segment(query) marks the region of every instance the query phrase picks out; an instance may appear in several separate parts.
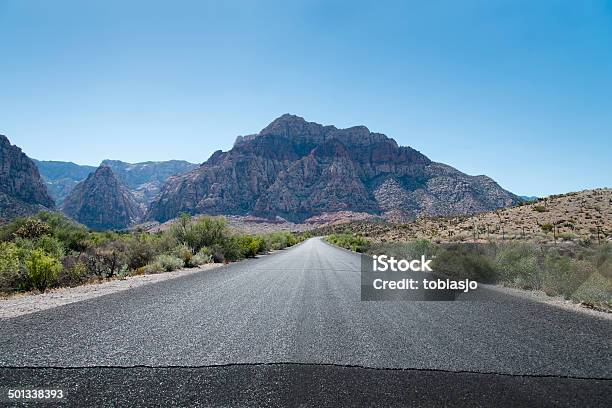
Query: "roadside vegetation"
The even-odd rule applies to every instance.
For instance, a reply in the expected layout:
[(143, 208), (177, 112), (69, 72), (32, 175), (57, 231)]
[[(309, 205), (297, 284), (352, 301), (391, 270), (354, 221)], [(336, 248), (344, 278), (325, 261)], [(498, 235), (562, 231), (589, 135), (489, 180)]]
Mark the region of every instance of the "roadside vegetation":
[(234, 234), (227, 226), (225, 219), (221, 217), (201, 217), (197, 219), (182, 214), (169, 230), (155, 233), (141, 232), (94, 232), (56, 213), (42, 212), (35, 216), (15, 219), (10, 223), (0, 227), (0, 293), (34, 290), (44, 291), (49, 288), (63, 286), (74, 286), (89, 282), (136, 275), (167, 272), (183, 268), (191, 268), (214, 262), (221, 263), (235, 261), (295, 245), (302, 238), (288, 232), (279, 232), (257, 235)]
[(438, 244), (424, 239), (400, 242), (373, 243), (358, 235), (349, 233), (328, 235), (326, 238), (329, 242), (348, 249), (369, 254), (393, 256), (397, 259), (417, 259), (424, 255), (428, 258), (433, 258), (432, 266), (435, 271), (456, 279), (472, 279), (483, 283), (500, 284), (506, 286), (529, 290), (540, 290), (551, 296), (562, 296), (567, 299), (598, 309), (612, 311), (612, 243), (597, 244), (557, 243), (547, 243), (504, 241), (492, 241), (485, 243), (454, 243)]
[(365, 251), (368, 247), (369, 243), (366, 239), (356, 234), (348, 233), (341, 233), (339, 234), (332, 234), (325, 237), (325, 240), (332, 244), (352, 251), (361, 253)]

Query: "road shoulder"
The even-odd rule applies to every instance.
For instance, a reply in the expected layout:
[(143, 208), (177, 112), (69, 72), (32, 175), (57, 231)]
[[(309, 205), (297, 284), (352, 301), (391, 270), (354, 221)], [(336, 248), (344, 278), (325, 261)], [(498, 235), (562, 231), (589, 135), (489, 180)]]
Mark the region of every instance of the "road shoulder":
[(64, 305), (87, 300), (122, 291), (150, 284), (208, 271), (224, 265), (219, 263), (217, 264), (206, 264), (199, 267), (157, 274), (134, 276), (95, 283), (87, 284), (74, 287), (66, 287), (53, 289), (43, 293), (35, 293), (30, 292), (11, 295), (0, 299), (0, 319), (6, 319), (28, 314)]

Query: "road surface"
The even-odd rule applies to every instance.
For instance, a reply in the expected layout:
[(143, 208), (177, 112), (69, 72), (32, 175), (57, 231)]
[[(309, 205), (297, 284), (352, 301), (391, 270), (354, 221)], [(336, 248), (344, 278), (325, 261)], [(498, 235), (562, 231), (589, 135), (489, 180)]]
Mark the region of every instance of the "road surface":
[[(530, 402), (534, 405), (603, 405), (611, 397), (612, 360), (610, 350), (611, 322), (606, 320), (500, 294), (495, 302), (360, 302), (360, 256), (314, 238), (290, 249), (208, 271), (23, 316), (0, 320), (0, 378), (5, 386), (59, 385), (69, 389), (70, 403), (89, 401), (102, 404), (141, 394), (143, 405), (162, 398), (181, 406), (198, 396), (204, 404), (242, 405), (335, 404), (345, 401), (404, 405), (411, 402), (436, 405), (452, 401), (479, 405)], [(287, 397), (280, 389), (292, 392), (295, 397)], [(175, 392), (179, 383), (184, 392)]]

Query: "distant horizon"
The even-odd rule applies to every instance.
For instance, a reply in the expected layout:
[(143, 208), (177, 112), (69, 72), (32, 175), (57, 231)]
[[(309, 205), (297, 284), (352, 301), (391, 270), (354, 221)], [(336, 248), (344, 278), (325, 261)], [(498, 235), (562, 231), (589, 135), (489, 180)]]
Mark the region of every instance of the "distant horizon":
[(50, 2), (0, 1), (0, 53), (3, 57), (3, 73), (0, 77), (0, 131), (32, 158), (95, 166), (106, 158), (128, 162), (182, 160), (202, 164), (216, 150), (229, 151), (237, 136), (256, 133), (281, 114), (291, 112), (313, 122), (345, 128), (362, 124), (426, 155), (470, 175), (486, 174), (507, 190), (520, 195), (543, 196), (612, 185), (612, 46), (612, 3), (604, 0), (581, 2), (563, 0), (549, 4), (520, 0), (459, 3), (448, 0), (433, 4), (390, 0), (384, 7), (360, 1), (238, 1), (216, 2), (186, 0), (176, 4), (151, 0), (88, 2), (61, 0)]

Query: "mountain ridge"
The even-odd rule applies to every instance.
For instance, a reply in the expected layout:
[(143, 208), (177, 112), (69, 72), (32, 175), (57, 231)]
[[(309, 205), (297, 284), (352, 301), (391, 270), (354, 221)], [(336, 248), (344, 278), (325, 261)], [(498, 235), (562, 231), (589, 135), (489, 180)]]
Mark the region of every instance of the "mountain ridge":
[[(363, 211), (397, 218), (408, 219), (421, 215), (449, 215), (455, 213), (472, 213), (489, 210), (518, 203), (521, 199), (502, 188), (487, 176), (470, 176), (444, 164), (434, 162), (418, 151), (408, 146), (399, 146), (395, 140), (380, 133), (370, 132), (366, 126), (355, 126), (343, 129), (307, 121), (296, 115), (284, 114), (272, 122), (257, 134), (237, 138), (232, 148), (226, 152), (217, 151), (199, 167), (186, 173), (169, 178), (162, 188), (159, 198), (151, 203), (146, 218), (162, 222), (177, 216), (181, 212), (196, 214), (252, 215), (272, 218), (279, 215), (295, 223), (326, 212), (343, 211)], [(331, 149), (340, 156), (324, 154), (324, 149)]]
[[(119, 160), (105, 159), (100, 163), (111, 168), (113, 172), (132, 192), (139, 203), (146, 206), (156, 197), (164, 181), (170, 176), (190, 170), (199, 165), (182, 160), (150, 161), (135, 163), (124, 162)], [(79, 181), (85, 180), (89, 174), (95, 172), (97, 166), (81, 165), (71, 162), (34, 160), (44, 180), (51, 195), (59, 206)]]
[(125, 185), (118, 179), (109, 166), (101, 165), (84, 180), (78, 183), (64, 201), (60, 209), (66, 215), (94, 230), (123, 229), (139, 221), (144, 213), (143, 209), (137, 202), (133, 195)]
[(33, 161), (18, 147), (12, 144), (6, 136), (0, 134), (0, 218), (9, 219), (18, 216), (31, 214), (45, 208), (50, 209), (56, 205), (49, 195), (38, 170)]

